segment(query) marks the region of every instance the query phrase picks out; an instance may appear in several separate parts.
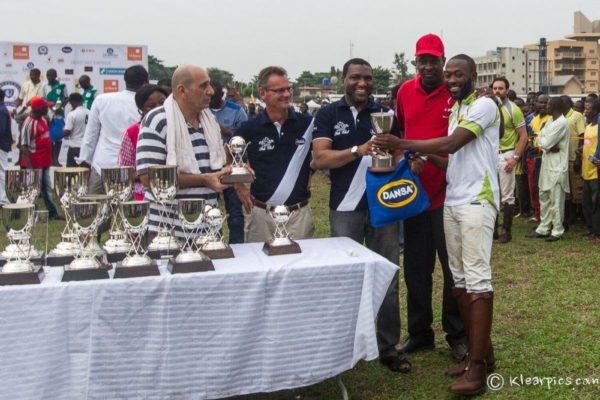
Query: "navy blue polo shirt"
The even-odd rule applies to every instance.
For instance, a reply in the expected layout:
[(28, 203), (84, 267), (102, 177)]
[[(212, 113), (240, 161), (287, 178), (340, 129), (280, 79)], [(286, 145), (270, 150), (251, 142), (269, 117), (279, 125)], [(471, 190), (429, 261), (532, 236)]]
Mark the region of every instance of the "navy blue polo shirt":
[[(312, 135), (312, 118), (301, 114), (289, 108), (287, 119), (281, 128), (281, 134), (269, 117), (266, 111), (243, 123), (239, 129), (235, 131), (235, 135), (241, 136), (249, 143), (247, 153), (249, 163), (256, 173), (256, 179), (251, 185), (251, 194), (258, 200), (265, 203), (274, 203), (270, 200), (275, 193), (290, 193), (276, 203), (290, 205), (306, 200), (311, 196), (308, 187), (311, 155), (310, 150)], [(310, 140), (305, 139), (307, 133)]]
[[(320, 110), (315, 117), (315, 129), (313, 133), (313, 140), (331, 140), (333, 150), (342, 150), (361, 145), (370, 140), (372, 136), (371, 131), (371, 122), (370, 113), (390, 110), (372, 101), (354, 117), (353, 108), (346, 103), (345, 96), (341, 99)], [(359, 193), (348, 192), (361, 162), (362, 156), (341, 167), (330, 170), (330, 178), (331, 182), (329, 208), (336, 211), (347, 196), (355, 196), (356, 200), (351, 203), (356, 205), (353, 210), (367, 210), (366, 190)], [(339, 211), (352, 211), (345, 208)], [(366, 176), (359, 179), (366, 180)], [(362, 196), (359, 201), (358, 196)]]

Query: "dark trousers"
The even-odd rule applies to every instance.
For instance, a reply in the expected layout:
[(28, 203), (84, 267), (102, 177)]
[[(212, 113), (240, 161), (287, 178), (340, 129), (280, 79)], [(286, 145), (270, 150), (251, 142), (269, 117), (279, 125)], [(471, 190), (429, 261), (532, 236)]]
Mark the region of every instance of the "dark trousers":
[(600, 179), (593, 179), (591, 180), (583, 180), (583, 198), (582, 207), (585, 221), (588, 231), (592, 232), (595, 237), (600, 237)]
[[(399, 224), (395, 223), (379, 228), (373, 228), (370, 224), (367, 210), (350, 211), (345, 212), (330, 210), (330, 225), (332, 237), (346, 236), (361, 244), (365, 243), (368, 248), (384, 257), (397, 266), (399, 259)], [(397, 354), (395, 346), (399, 342), (400, 336), (399, 275), (396, 273), (387, 291), (377, 317), (377, 338), (380, 357)]]
[(61, 166), (58, 160), (60, 152), (62, 145), (62, 140), (58, 140), (52, 143), (52, 160), (53, 166)]
[(78, 165), (75, 160), (75, 158), (79, 156), (80, 148), (78, 147), (70, 147), (68, 148), (67, 157), (67, 167), (77, 167)]
[(521, 175), (516, 175), (516, 189), (517, 197), (519, 205), (519, 212), (523, 215), (530, 213), (530, 198), (528, 184), (528, 177), (525, 173)]
[(228, 215), (227, 221), (229, 230), (229, 244), (244, 243), (244, 216), (241, 202), (234, 188), (232, 187), (224, 190), (223, 195), (226, 211)]
[(452, 294), (453, 279), (449, 266), (443, 226), (443, 206), (435, 210), (425, 212), (404, 221), (405, 237), (404, 264), (404, 276), (407, 288), (408, 333), (413, 338), (434, 339), (434, 333), (431, 326), (433, 321), (432, 300), (432, 278), (437, 254), (442, 267), (443, 279), (442, 326), (446, 334), (446, 340), (451, 346), (466, 341), (464, 325), (460, 316), (457, 303)]
[(52, 189), (50, 183), (50, 168), (42, 168), (42, 176), (41, 183), (40, 194), (45, 204), (45, 206), (49, 214), (49, 218), (54, 218), (58, 215), (56, 207), (52, 201)]

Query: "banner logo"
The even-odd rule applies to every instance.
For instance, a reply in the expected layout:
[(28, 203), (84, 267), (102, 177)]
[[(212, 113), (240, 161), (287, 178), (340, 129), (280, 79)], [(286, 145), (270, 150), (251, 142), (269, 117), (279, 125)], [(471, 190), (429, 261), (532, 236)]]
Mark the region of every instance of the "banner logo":
[(66, 46), (61, 49), (63, 53), (68, 54), (72, 52), (74, 50), (70, 47), (68, 46)]
[(99, 71), (100, 75), (124, 75), (126, 69), (124, 68), (100, 68)]
[(33, 69), (35, 66), (36, 65), (32, 62), (28, 62), (27, 65), (26, 65), (29, 70)]
[(413, 181), (406, 179), (401, 179), (389, 183), (383, 186), (378, 190), (377, 197), (378, 202), (384, 206), (390, 208), (397, 208), (402, 207), (412, 202), (417, 197), (418, 189)]
[(0, 83), (0, 89), (4, 90), (5, 96), (5, 104), (10, 107), (15, 107), (18, 95), (20, 91), (21, 87), (17, 82), (11, 81), (4, 81)]
[(29, 46), (25, 45), (13, 45), (13, 58), (16, 60), (28, 60), (29, 58)]
[(129, 61), (142, 61), (142, 57), (143, 53), (141, 47), (128, 47), (127, 50), (127, 57)]
[(117, 58), (118, 56), (118, 55), (113, 48), (107, 48), (105, 52), (103, 53), (103, 57), (106, 58)]
[(119, 90), (119, 81), (117, 80), (104, 80), (104, 88), (103, 92), (105, 93), (118, 92)]
[(48, 47), (46, 46), (39, 46), (38, 49), (38, 54), (41, 55), (47, 55), (48, 53)]

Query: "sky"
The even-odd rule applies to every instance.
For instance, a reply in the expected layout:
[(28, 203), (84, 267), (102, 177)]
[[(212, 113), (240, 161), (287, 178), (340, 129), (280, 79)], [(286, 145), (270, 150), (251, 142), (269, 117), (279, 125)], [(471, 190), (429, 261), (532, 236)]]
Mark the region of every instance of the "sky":
[(545, 37), (549, 40), (560, 39), (573, 31), (574, 11), (581, 11), (591, 20), (600, 19), (600, 0), (463, 0), (459, 1), (437, 0), (372, 0), (368, 1), (346, 0), (195, 0), (0, 0), (0, 13), (3, 23), (0, 32), (0, 41), (47, 43), (135, 44), (147, 45), (149, 53), (164, 61), (165, 65), (195, 64), (204, 67), (217, 67), (232, 72), (237, 80), (248, 81), (262, 68), (269, 65), (280, 65), (287, 69), (290, 77), (295, 78), (304, 70), (315, 72), (328, 71), (332, 65), (340, 68), (349, 57), (352, 42), (352, 56), (365, 58), (374, 66), (392, 68), (394, 52), (404, 52), (412, 59), (417, 38), (427, 33), (436, 33), (444, 39), (447, 57), (463, 52), (476, 58), (497, 47), (520, 47)]

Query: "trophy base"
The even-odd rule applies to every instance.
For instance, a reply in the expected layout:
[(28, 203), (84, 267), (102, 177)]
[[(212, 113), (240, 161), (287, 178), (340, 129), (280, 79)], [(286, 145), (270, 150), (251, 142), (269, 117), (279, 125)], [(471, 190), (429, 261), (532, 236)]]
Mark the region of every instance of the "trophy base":
[(129, 252), (116, 252), (112, 253), (106, 253), (106, 258), (109, 263), (116, 263), (124, 260), (128, 253)]
[(202, 251), (207, 257), (213, 260), (216, 259), (222, 259), (233, 258), (235, 257), (232, 249), (230, 246), (224, 245), (226, 246), (222, 248), (210, 249), (203, 248)]
[(390, 172), (396, 169), (393, 164), (393, 160), (391, 156), (387, 155), (388, 156), (376, 156), (372, 158), (372, 165), (368, 168), (371, 172), (375, 173), (379, 173)]
[(212, 261), (208, 259), (184, 262), (178, 262), (171, 258), (168, 262), (167, 267), (171, 274), (200, 272), (213, 271), (215, 270)]
[(180, 252), (180, 250), (178, 249), (173, 249), (169, 250), (148, 250), (147, 255), (154, 260), (163, 259), (167, 259), (176, 257)]
[(301, 249), (298, 243), (292, 240), (291, 240), (286, 244), (280, 244), (276, 245), (271, 242), (265, 242), (262, 251), (269, 256), (280, 255), (301, 253)]
[(33, 271), (24, 272), (6, 273), (0, 273), (0, 285), (12, 285), (35, 284), (40, 284), (43, 279), (45, 275), (43, 267), (39, 266), (35, 266)]
[(64, 267), (64, 271), (63, 276), (61, 280), (62, 282), (94, 280), (105, 279), (109, 278), (108, 270), (110, 269), (106, 265), (102, 265), (96, 268), (91, 268), (71, 269), (68, 267)]
[(250, 183), (254, 182), (254, 178), (251, 174), (246, 172), (247, 173), (237, 173), (239, 174), (234, 173), (226, 175), (224, 175), (220, 178), (220, 182), (223, 184), (249, 183)]
[(46, 258), (46, 265), (54, 267), (67, 265), (71, 263), (75, 258), (73, 255), (53, 255), (49, 254)]
[[(29, 261), (35, 265), (42, 265), (45, 258), (45, 253), (42, 252), (41, 255), (36, 256), (38, 257), (31, 257), (30, 256)], [(1, 258), (0, 256), (0, 267), (4, 266), (8, 261), (6, 258)]]
[(120, 261), (115, 268), (114, 279), (125, 278), (130, 278), (150, 276), (160, 276), (160, 272), (157, 263), (152, 260), (151, 264), (130, 266), (123, 266)]

